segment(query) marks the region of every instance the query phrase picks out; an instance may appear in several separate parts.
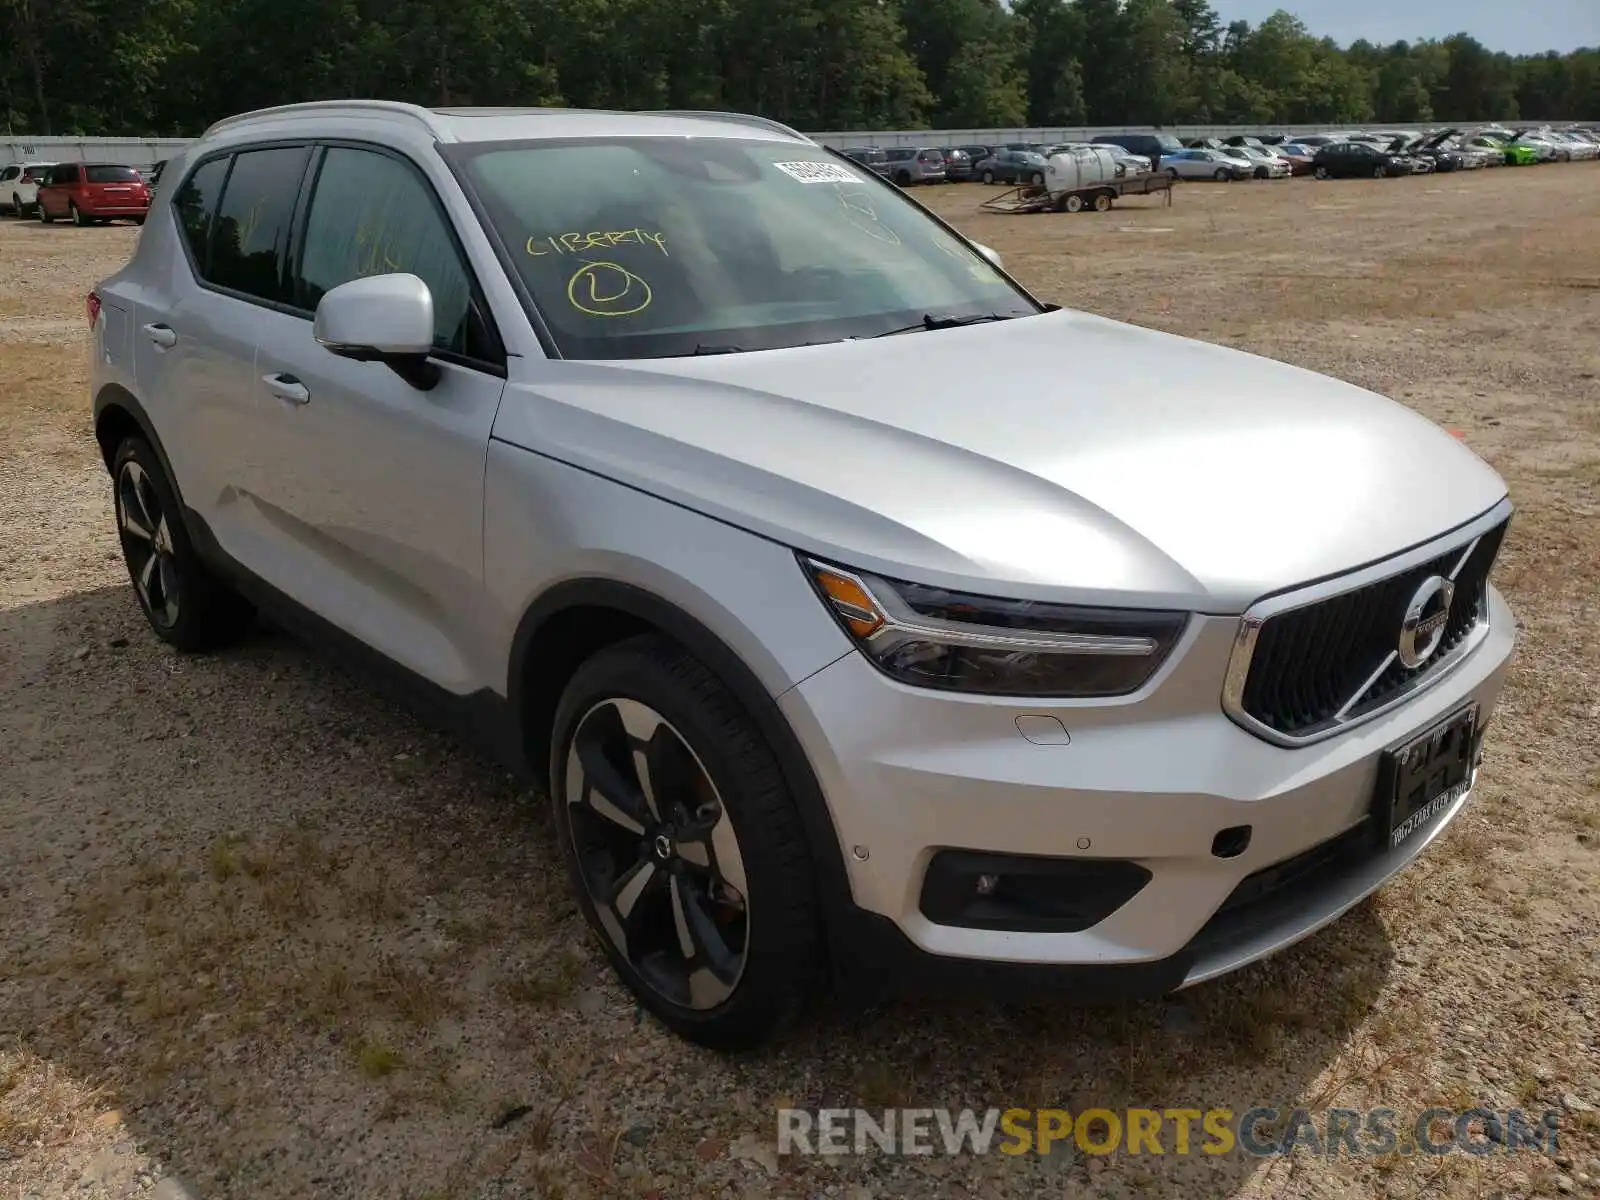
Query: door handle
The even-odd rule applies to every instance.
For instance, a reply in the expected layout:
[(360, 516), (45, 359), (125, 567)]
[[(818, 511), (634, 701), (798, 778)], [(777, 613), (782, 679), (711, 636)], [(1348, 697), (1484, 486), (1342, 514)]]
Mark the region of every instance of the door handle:
[(162, 322), (143, 325), (142, 330), (154, 344), (162, 348), (170, 348), (175, 345), (177, 338), (176, 332)]
[(298, 405), (304, 405), (310, 402), (309, 390), (295, 376), (285, 373), (270, 373), (262, 376), (262, 380), (273, 395), (282, 400)]

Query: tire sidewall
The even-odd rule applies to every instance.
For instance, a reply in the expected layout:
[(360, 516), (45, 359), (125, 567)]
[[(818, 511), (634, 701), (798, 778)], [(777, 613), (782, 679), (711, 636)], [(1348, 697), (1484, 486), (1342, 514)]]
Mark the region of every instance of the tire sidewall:
[[(142, 611), (156, 634), (164, 640), (180, 644), (188, 631), (197, 598), (193, 564), (197, 558), (180, 518), (177, 499), (151, 446), (142, 438), (128, 437), (119, 445), (112, 464), (113, 511), (120, 524), (121, 510), (119, 497), (123, 470), (129, 462), (136, 463), (148, 478), (156, 494), (173, 548), (174, 575), (177, 581), (179, 615), (177, 621), (169, 628), (158, 625), (142, 593), (135, 586), (134, 591)], [(133, 569), (124, 552), (124, 564), (132, 584)]]
[[(171, 627), (162, 627), (154, 619), (138, 587), (133, 588), (140, 607), (155, 635), (184, 652), (209, 650), (237, 639), (250, 628), (255, 615), (252, 607), (215, 577), (196, 551), (184, 522), (182, 505), (154, 449), (143, 437), (129, 436), (118, 446), (111, 463), (114, 515), (120, 520), (117, 496), (124, 464), (135, 461), (148, 477), (160, 503), (173, 550), (172, 557), (177, 584), (179, 616)], [(124, 563), (132, 583), (132, 568), (124, 554)]]
[[(812, 989), (807, 984), (817, 955), (815, 882), (808, 855), (775, 854), (773, 832), (763, 812), (755, 810), (750, 791), (784, 785), (775, 757), (730, 690), (716, 683), (713, 701), (688, 687), (670, 665), (671, 655), (684, 653), (665, 639), (647, 636), (605, 648), (578, 669), (559, 701), (552, 727), (549, 787), (554, 823), (570, 886), (591, 933), (612, 967), (645, 1007), (672, 1028), (701, 1044), (731, 1049), (753, 1046), (787, 1023)], [(749, 925), (745, 969), (731, 997), (707, 1011), (685, 1008), (656, 993), (601, 930), (577, 861), (566, 797), (567, 763), (572, 737), (581, 718), (600, 702), (617, 698), (633, 699), (656, 710), (689, 745), (709, 775), (732, 822), (745, 868)], [(782, 919), (798, 904), (811, 915), (803, 922)], [(727, 718), (730, 714), (743, 727), (730, 739)], [(708, 668), (690, 659), (710, 679)]]

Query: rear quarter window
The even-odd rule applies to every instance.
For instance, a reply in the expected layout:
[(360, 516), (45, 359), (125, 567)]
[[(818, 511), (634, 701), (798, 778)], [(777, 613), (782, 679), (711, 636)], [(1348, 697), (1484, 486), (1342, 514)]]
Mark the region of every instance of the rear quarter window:
[(179, 226), (189, 247), (198, 273), (205, 278), (208, 266), (208, 244), (211, 225), (230, 161), (227, 156), (204, 162), (186, 180), (174, 199), (173, 205)]

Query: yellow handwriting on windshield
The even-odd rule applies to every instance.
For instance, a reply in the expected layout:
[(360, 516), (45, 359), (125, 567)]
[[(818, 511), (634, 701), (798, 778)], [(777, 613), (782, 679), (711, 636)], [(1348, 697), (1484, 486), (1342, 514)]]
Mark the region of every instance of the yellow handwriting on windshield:
[(652, 289), (644, 279), (615, 263), (601, 261), (584, 263), (570, 278), (567, 290), (569, 302), (579, 312), (596, 317), (623, 317), (636, 314), (649, 307), (653, 298)]
[(592, 250), (606, 250), (616, 247), (631, 245), (654, 247), (667, 257), (666, 235), (659, 231), (635, 228), (619, 231), (568, 232), (557, 235), (533, 235), (526, 240), (526, 252), (532, 256), (576, 254)]

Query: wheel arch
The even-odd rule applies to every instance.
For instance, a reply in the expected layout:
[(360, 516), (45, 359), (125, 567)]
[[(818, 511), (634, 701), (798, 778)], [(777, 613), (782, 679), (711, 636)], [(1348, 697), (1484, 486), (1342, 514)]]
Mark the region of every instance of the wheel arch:
[(94, 434), (104, 464), (109, 475), (118, 446), (129, 436), (140, 436), (152, 447), (168, 484), (178, 504), (179, 518), (196, 547), (208, 546), (209, 539), (202, 538), (184, 497), (182, 486), (150, 417), (136, 396), (120, 384), (108, 382), (93, 397), (93, 418)]
[(850, 891), (841, 846), (817, 777), (801, 744), (772, 695), (731, 647), (697, 618), (649, 590), (614, 580), (590, 578), (564, 581), (539, 596), (520, 619), (512, 644), (507, 681), (507, 694), (528, 772), (545, 788), (549, 784), (552, 724), (561, 693), (581, 663), (605, 646), (640, 634), (659, 633), (672, 639), (700, 661), (735, 695), (771, 747), (797, 804), (818, 882), (824, 922), (829, 923), (849, 905)]

